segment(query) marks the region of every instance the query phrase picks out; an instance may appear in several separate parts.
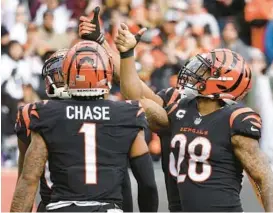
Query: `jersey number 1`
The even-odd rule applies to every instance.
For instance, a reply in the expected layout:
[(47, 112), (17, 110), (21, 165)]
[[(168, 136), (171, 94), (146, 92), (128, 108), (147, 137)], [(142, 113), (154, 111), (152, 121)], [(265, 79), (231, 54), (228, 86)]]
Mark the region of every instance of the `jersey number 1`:
[[(201, 182), (206, 180), (210, 177), (212, 168), (208, 161), (211, 151), (211, 143), (207, 138), (203, 137), (197, 137), (188, 144), (188, 149), (187, 151), (189, 156), (188, 165), (188, 175), (191, 180), (197, 182)], [(178, 134), (174, 136), (171, 142), (171, 148), (175, 148), (176, 143), (179, 142), (179, 147), (178, 160), (176, 163), (175, 160), (174, 153), (170, 152), (169, 170), (172, 176), (177, 177), (177, 182), (180, 183), (184, 182), (187, 174), (180, 174), (181, 165), (184, 160), (186, 152), (186, 147), (187, 139), (184, 134)], [(196, 156), (195, 151), (197, 146), (201, 146), (201, 154)], [(198, 163), (200, 163), (202, 167), (202, 172), (198, 173), (197, 168)]]
[(85, 183), (88, 184), (97, 184), (97, 168), (96, 149), (96, 124), (92, 123), (84, 123), (80, 129), (79, 131), (80, 133), (84, 133), (84, 147), (85, 171)]

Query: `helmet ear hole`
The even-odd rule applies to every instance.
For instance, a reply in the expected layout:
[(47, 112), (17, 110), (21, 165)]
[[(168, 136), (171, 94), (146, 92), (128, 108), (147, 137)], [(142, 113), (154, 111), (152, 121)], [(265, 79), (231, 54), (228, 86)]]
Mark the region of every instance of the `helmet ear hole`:
[(206, 85), (203, 83), (201, 83), (198, 87), (198, 91), (204, 91), (206, 89)]
[(215, 69), (217, 70), (214, 70), (212, 74), (214, 78), (219, 78), (220, 76), (220, 69)]

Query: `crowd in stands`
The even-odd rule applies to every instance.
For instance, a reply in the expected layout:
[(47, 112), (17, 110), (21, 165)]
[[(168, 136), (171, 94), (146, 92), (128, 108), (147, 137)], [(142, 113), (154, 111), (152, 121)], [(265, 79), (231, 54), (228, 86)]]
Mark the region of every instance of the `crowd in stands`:
[[(92, 16), (92, 10), (97, 6), (101, 6), (100, 21), (106, 38), (110, 45), (115, 49), (114, 40), (119, 25), (123, 22), (127, 24), (131, 32), (135, 33), (143, 27), (148, 28), (136, 49), (137, 68), (140, 78), (156, 92), (168, 87), (176, 85), (177, 74), (187, 59), (198, 53), (220, 47), (230, 49), (239, 53), (245, 58), (251, 67), (254, 78), (252, 91), (244, 101), (249, 106), (255, 109), (261, 114), (263, 121), (263, 136), (261, 140), (261, 145), (268, 154), (273, 164), (273, 134), (272, 130), (273, 122), (273, 0), (267, 0), (1, 0), (1, 97), (1, 120), (2, 166), (8, 167), (17, 166), (17, 140), (13, 130), (18, 106), (43, 99), (47, 99), (45, 92), (45, 86), (41, 77), (41, 71), (45, 59), (57, 49), (70, 47), (80, 40), (78, 36), (78, 20), (81, 15)], [(159, 140), (155, 133), (147, 135), (151, 151), (155, 154), (160, 153)], [(123, 100), (118, 85), (114, 85), (109, 99), (118, 100)]]

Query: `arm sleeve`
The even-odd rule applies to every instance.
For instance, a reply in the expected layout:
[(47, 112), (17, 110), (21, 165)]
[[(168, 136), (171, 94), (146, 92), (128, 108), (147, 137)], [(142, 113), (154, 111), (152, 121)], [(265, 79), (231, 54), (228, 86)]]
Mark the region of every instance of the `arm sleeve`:
[(239, 108), (233, 112), (230, 118), (231, 134), (231, 136), (236, 135), (240, 135), (252, 138), (258, 140), (260, 139), (261, 135), (262, 122), (259, 114), (255, 113), (254, 111), (249, 108)]
[(133, 202), (131, 186), (130, 175), (129, 177), (128, 169), (125, 174), (124, 183), (123, 181), (122, 188), (123, 204), (122, 208), (124, 212), (133, 212)]
[(138, 185), (138, 200), (139, 208), (140, 212), (157, 212), (158, 208), (158, 193), (156, 184), (155, 179), (153, 166), (152, 161), (150, 156), (147, 152), (146, 154), (130, 159), (130, 163), (134, 177), (136, 178)]
[(14, 130), (17, 135), (18, 138), (25, 144), (29, 145), (29, 144), (31, 140), (31, 132), (29, 128), (30, 122), (30, 112), (32, 108), (33, 105), (32, 104), (28, 104), (26, 105), (18, 108), (17, 117)]

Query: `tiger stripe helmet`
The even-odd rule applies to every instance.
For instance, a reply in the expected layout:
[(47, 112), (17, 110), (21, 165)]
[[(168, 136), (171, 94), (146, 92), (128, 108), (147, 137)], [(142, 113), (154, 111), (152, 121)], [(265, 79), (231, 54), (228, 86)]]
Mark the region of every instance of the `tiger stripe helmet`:
[(93, 41), (81, 41), (72, 47), (67, 53), (63, 63), (63, 67), (64, 77), (66, 88), (71, 96), (100, 96), (109, 92), (111, 86), (114, 68), (112, 58), (104, 48), (99, 44)]
[(236, 101), (242, 99), (247, 93), (252, 86), (251, 79), (251, 71), (243, 57), (237, 53), (227, 49), (216, 49), (207, 53), (199, 54), (189, 60), (182, 68), (179, 72), (178, 79), (178, 87), (183, 88), (189, 88), (195, 90), (198, 96), (208, 97), (214, 99), (230, 99)]

